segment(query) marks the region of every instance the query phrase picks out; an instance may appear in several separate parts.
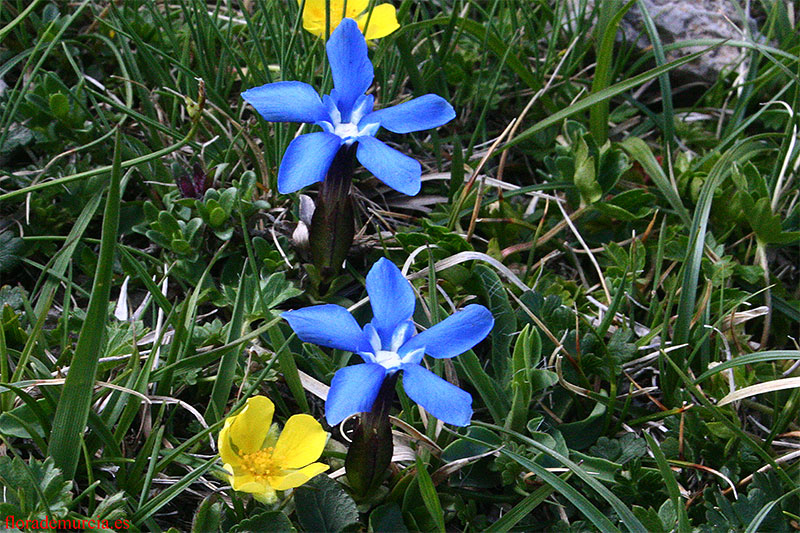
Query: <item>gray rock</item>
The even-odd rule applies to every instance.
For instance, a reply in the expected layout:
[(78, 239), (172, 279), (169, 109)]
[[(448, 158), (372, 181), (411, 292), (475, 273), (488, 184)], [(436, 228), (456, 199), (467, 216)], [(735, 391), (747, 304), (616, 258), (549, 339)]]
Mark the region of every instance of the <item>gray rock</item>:
[[(747, 13), (746, 0), (739, 2), (735, 0), (643, 0), (655, 24), (663, 45), (689, 40), (704, 39), (728, 39), (742, 41), (762, 39), (757, 33), (755, 20)], [(724, 46), (706, 53), (697, 60), (678, 68), (675, 72), (697, 80), (713, 82), (723, 71), (747, 67), (747, 55), (742, 47)], [(634, 43), (641, 51), (651, 48), (651, 42), (644, 27), (642, 14), (637, 5), (633, 6), (620, 23), (621, 34), (627, 42)], [(706, 48), (706, 46), (680, 48), (666, 53), (667, 60), (671, 61)], [(583, 2), (587, 5), (586, 14), (591, 13), (595, 0), (571, 0), (573, 13), (580, 13)]]

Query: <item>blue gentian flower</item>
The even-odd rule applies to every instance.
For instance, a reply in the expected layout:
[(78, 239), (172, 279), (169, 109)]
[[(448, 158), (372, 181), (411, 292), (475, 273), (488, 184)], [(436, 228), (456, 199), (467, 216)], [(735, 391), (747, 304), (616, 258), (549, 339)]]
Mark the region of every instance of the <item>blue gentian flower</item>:
[(415, 308), (415, 297), (412, 287), (395, 265), (382, 257), (371, 269), (366, 278), (366, 286), (374, 318), (362, 329), (350, 313), (343, 307), (331, 304), (314, 306), (281, 314), (301, 340), (323, 346), (349, 351), (360, 355), (365, 363), (339, 369), (334, 375), (325, 405), (326, 419), (330, 425), (335, 425), (353, 414), (370, 411), (385, 378), (402, 370), (403, 386), (409, 397), (438, 419), (457, 426), (468, 426), (472, 413), (472, 396), (419, 365), (425, 353), (435, 358), (451, 358), (470, 349), (487, 336), (495, 323), (491, 314), (483, 305), (472, 304), (418, 335), (411, 319)]
[(294, 192), (306, 186), (323, 181), (340, 146), (358, 143), (356, 157), (361, 164), (389, 187), (408, 195), (417, 195), (421, 185), (421, 167), (418, 161), (399, 152), (374, 137), (381, 126), (395, 133), (407, 133), (439, 127), (455, 118), (455, 111), (449, 103), (437, 95), (428, 94), (390, 108), (373, 111), (374, 96), (364, 94), (374, 79), (373, 67), (368, 57), (366, 42), (354, 19), (345, 18), (331, 35), (326, 47), (335, 89), (321, 99), (314, 88), (308, 84), (296, 81), (275, 82), (247, 90), (241, 95), (266, 121), (312, 123), (321, 127), (324, 131), (300, 135), (291, 142), (284, 155), (278, 174), (278, 191), (284, 194)]

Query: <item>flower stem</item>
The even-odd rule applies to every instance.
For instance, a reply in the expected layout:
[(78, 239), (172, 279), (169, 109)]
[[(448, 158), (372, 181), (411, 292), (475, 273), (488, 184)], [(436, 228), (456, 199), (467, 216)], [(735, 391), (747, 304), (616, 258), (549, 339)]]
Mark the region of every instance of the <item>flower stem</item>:
[(312, 261), (318, 272), (322, 282), (327, 285), (339, 272), (353, 241), (355, 229), (353, 205), (350, 190), (355, 164), (355, 144), (342, 146), (337, 153), (323, 182), (316, 200), (315, 209), (311, 224), (309, 237)]

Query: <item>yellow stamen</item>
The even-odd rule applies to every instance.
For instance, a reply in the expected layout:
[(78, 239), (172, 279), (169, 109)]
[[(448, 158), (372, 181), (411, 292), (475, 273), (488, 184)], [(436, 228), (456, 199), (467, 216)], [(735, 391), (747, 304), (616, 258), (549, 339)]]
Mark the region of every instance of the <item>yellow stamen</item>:
[(254, 476), (259, 480), (262, 481), (269, 477), (281, 475), (282, 472), (277, 462), (273, 456), (273, 447), (269, 447), (250, 454), (243, 455), (241, 459), (241, 467), (246, 471)]

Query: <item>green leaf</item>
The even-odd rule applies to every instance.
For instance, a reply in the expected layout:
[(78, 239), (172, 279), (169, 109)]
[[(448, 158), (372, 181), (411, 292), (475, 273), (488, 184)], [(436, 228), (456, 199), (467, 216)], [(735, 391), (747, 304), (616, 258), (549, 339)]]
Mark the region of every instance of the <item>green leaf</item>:
[(510, 415), (506, 420), (506, 428), (521, 432), (529, 419), (528, 412), (532, 396), (532, 369), (541, 357), (541, 341), (537, 328), (531, 329), (527, 323), (518, 336), (513, 350), (511, 383), (512, 405)]
[(191, 533), (209, 533), (219, 531), (222, 518), (222, 512), (225, 504), (220, 500), (218, 495), (213, 494), (203, 499), (195, 512), (192, 522)]
[[(599, 16), (595, 31), (599, 34), (594, 42), (597, 56), (595, 71), (593, 76), (592, 93), (595, 94), (608, 87), (611, 81), (612, 65), (614, 58), (614, 47), (618, 26), (626, 12), (633, 6), (636, 0), (631, 0), (621, 7), (621, 0), (607, 0), (599, 4)], [(609, 103), (608, 99), (602, 99), (590, 108), (590, 123), (593, 136), (599, 145), (606, 142), (608, 135), (608, 123)]]
[(169, 211), (160, 211), (158, 217), (158, 223), (161, 229), (161, 233), (168, 237), (176, 238), (182, 236), (182, 232), (177, 220)]
[(781, 225), (782, 219), (780, 215), (773, 214), (769, 198), (760, 198), (755, 204), (747, 217), (747, 220), (760, 241), (766, 244), (787, 244), (800, 239), (800, 232), (784, 232)]
[(604, 436), (599, 438), (596, 444), (591, 447), (589, 451), (591, 455), (599, 457), (623, 465), (634, 459), (640, 458), (645, 456), (647, 452), (646, 442), (632, 433), (626, 433), (618, 439), (611, 439)]
[(406, 533), (408, 530), (403, 520), (401, 509), (397, 503), (389, 503), (377, 507), (370, 513), (369, 520), (369, 533), (393, 532), (400, 533)]
[[(754, 157), (767, 149), (758, 137), (752, 137), (736, 145), (724, 153), (713, 166), (702, 188), (692, 221), (689, 245), (685, 253), (685, 261), (677, 312), (674, 328), (673, 345), (687, 345), (690, 339), (692, 318), (697, 315), (696, 303), (702, 259), (704, 254), (709, 218), (715, 192), (730, 173), (733, 163), (737, 161), (744, 162)], [(677, 375), (665, 366), (663, 370), (663, 381), (661, 386), (664, 393), (666, 406), (671, 406), (677, 403)], [(669, 359), (679, 368), (687, 368), (688, 348), (682, 348), (666, 354), (665, 359)]]
[(585, 205), (592, 204), (598, 201), (602, 196), (602, 189), (596, 179), (595, 157), (590, 152), (586, 139), (581, 139), (578, 143), (575, 154), (574, 170), (573, 181), (579, 192), (581, 197), (581, 203)]
[(632, 189), (618, 194), (609, 200), (603, 202), (599, 202), (594, 206), (597, 210), (610, 217), (623, 221), (631, 221), (646, 217), (652, 213), (654, 207), (650, 207), (655, 203), (655, 195), (652, 194), (642, 189)]
[(510, 403), (502, 387), (488, 375), (481, 365), (480, 361), (471, 349), (455, 359), (456, 366), (460, 368), (478, 392), (481, 398), (488, 409), (494, 421), (498, 424), (503, 424), (510, 408)]
[(325, 475), (318, 475), (310, 481), (296, 490), (295, 495), (296, 514), (301, 526), (307, 531), (321, 531), (333, 533), (337, 533), (351, 524), (357, 523), (359, 518), (358, 510), (354, 501), (344, 490), (340, 484)]
[(685, 226), (691, 225), (691, 218), (688, 211), (684, 205), (678, 192), (659, 164), (648, 145), (641, 139), (637, 137), (629, 137), (619, 145), (626, 150), (631, 157), (642, 166), (644, 170), (681, 219)]
[(443, 462), (452, 462), (461, 459), (480, 455), (488, 451), (494, 447), (501, 447), (502, 441), (496, 434), (485, 428), (470, 426), (467, 431), (467, 436), (487, 443), (491, 443), (491, 447), (482, 444), (478, 444), (473, 441), (462, 438), (457, 439), (450, 444), (442, 451), (441, 458)]
[[(595, 443), (603, 431), (603, 425), (601, 421), (606, 411), (606, 405), (598, 401), (587, 418), (574, 422), (560, 424), (558, 428), (567, 442), (570, 449), (579, 450), (585, 449)], [(601, 390), (603, 397), (608, 394)]]
[(49, 100), (49, 106), (50, 110), (57, 119), (65, 120), (69, 113), (69, 101), (67, 96), (62, 93), (58, 92), (50, 95)]
[[(486, 533), (503, 533), (510, 530), (516, 524), (527, 516), (556, 490), (552, 485), (544, 485), (535, 491), (527, 496), (508, 512), (504, 513), (500, 520), (493, 523), (486, 531)], [(572, 474), (567, 472), (559, 478), (564, 481)]]
[(222, 207), (216, 206), (211, 209), (209, 215), (209, 221), (211, 226), (217, 228), (224, 224), (229, 217)]
[(740, 355), (730, 360), (715, 365), (707, 370), (695, 379), (693, 383), (697, 384), (703, 381), (709, 377), (725, 370), (739, 366), (750, 365), (757, 363), (793, 359), (800, 359), (800, 350), (777, 350), (775, 351), (767, 351), (749, 354)]

